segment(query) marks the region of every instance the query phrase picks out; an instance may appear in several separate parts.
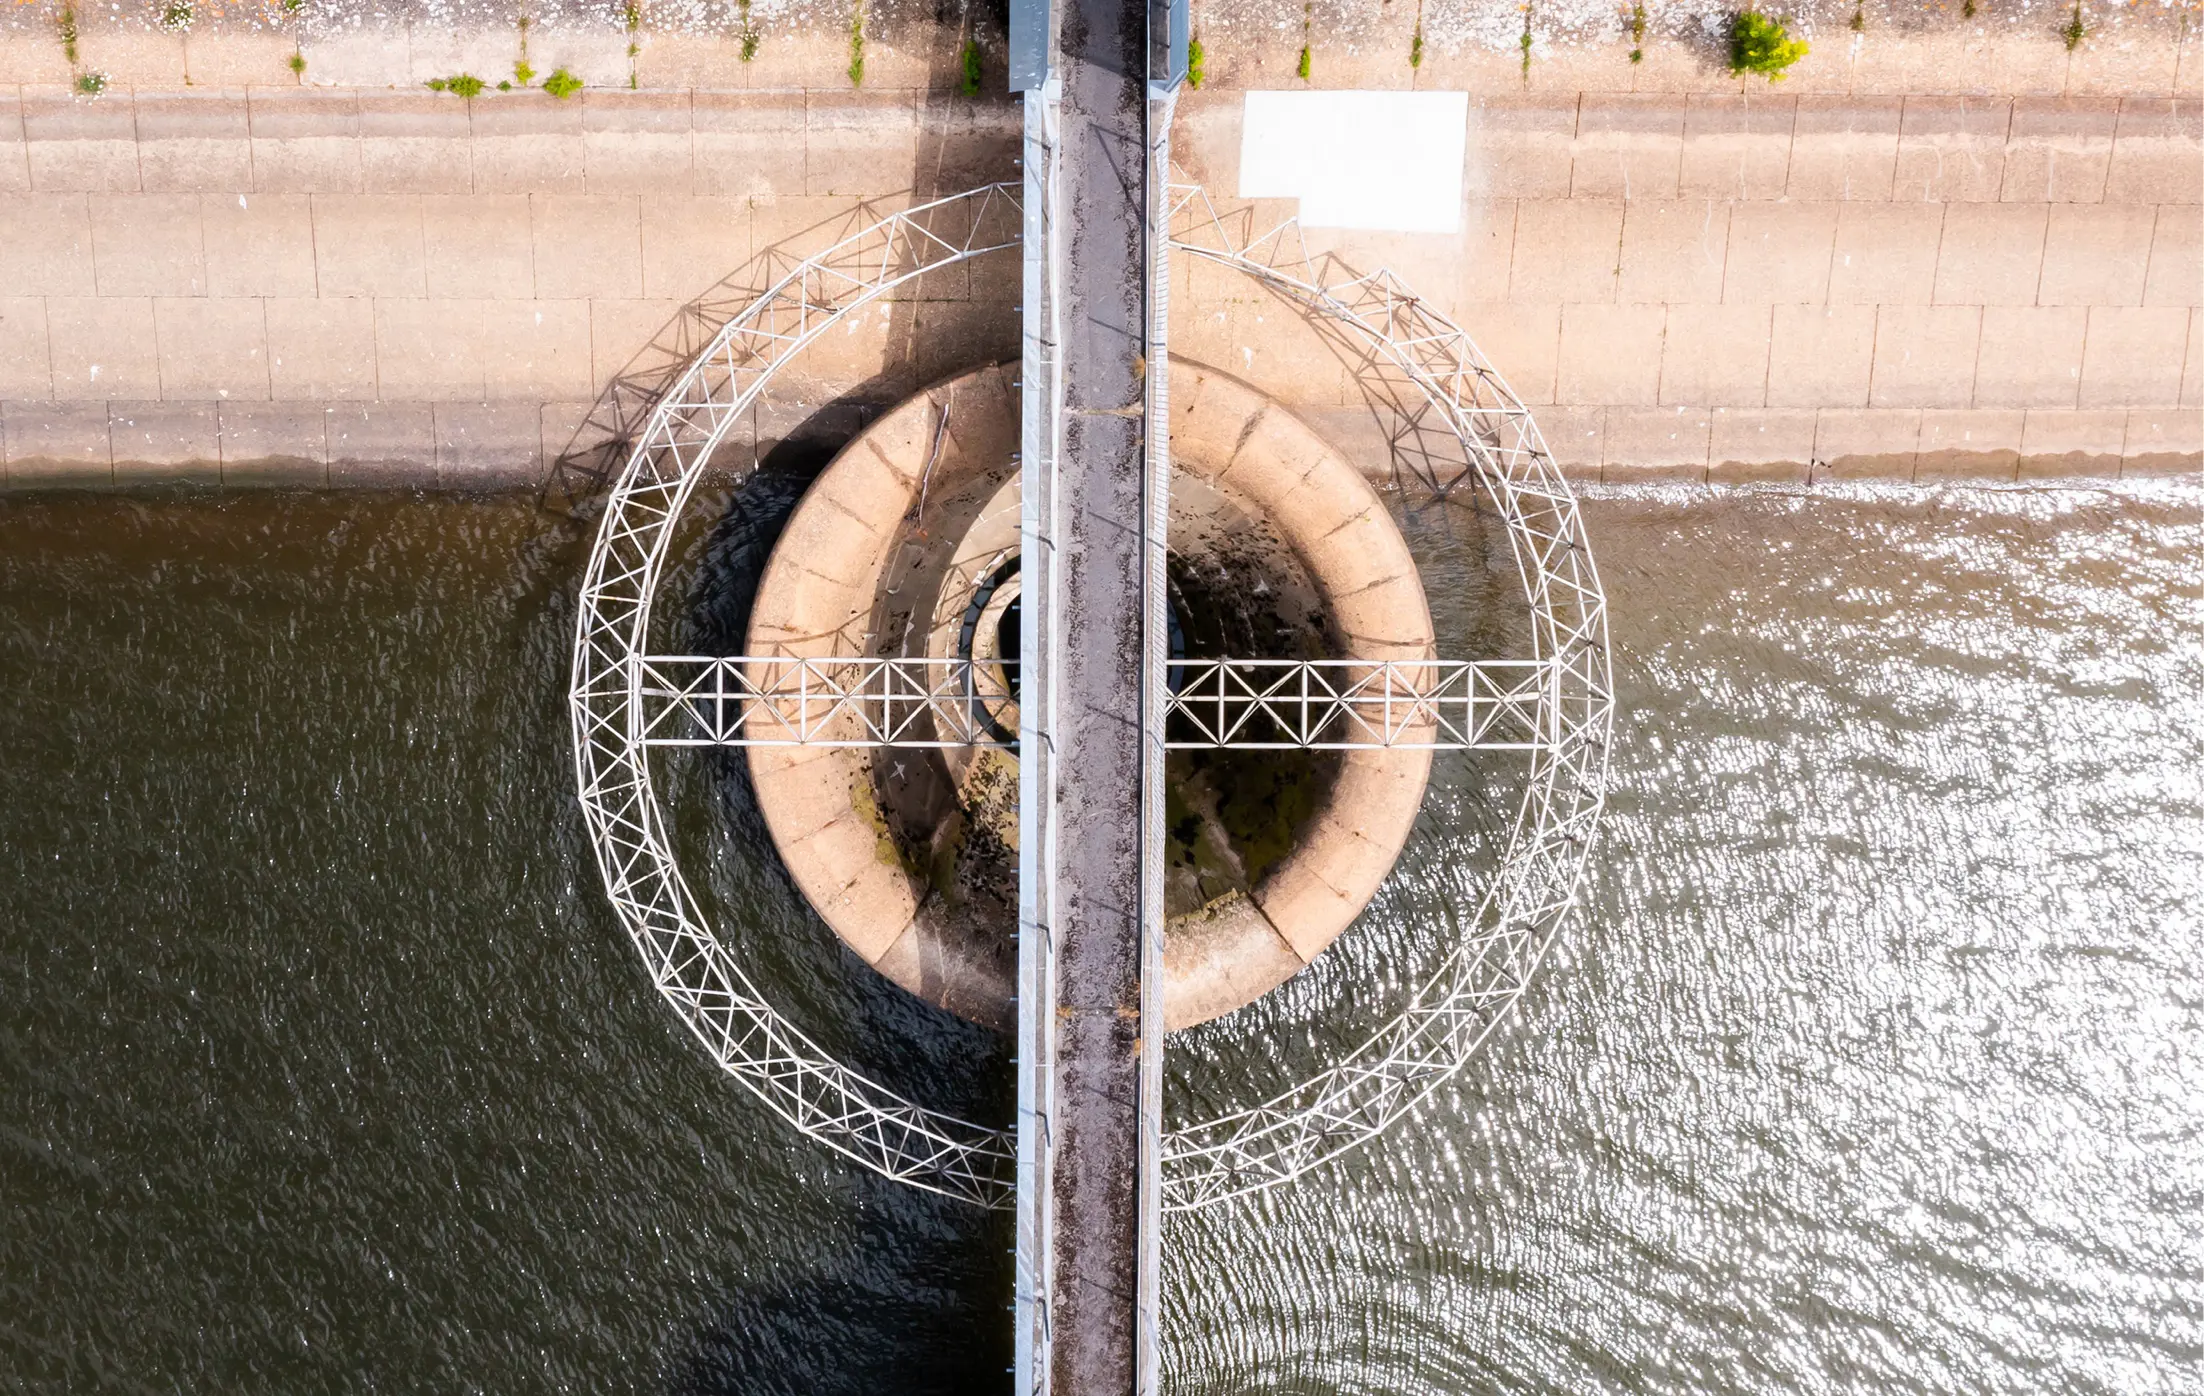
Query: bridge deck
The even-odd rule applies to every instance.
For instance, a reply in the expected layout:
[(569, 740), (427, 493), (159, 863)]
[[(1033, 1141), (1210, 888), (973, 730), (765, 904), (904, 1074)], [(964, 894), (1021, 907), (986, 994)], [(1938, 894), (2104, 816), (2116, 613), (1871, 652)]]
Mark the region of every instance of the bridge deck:
[(1141, 0), (1064, 0), (1060, 14), (1061, 131), (1059, 181), (1066, 230), (1061, 244), (1063, 443), (1057, 474), (1060, 539), (1057, 623), (1057, 1048), (1052, 1193), (1054, 1249), (1052, 1378), (1055, 1396), (1124, 1395), (1138, 1385), (1139, 1336), (1142, 828), (1145, 462), (1147, 11)]

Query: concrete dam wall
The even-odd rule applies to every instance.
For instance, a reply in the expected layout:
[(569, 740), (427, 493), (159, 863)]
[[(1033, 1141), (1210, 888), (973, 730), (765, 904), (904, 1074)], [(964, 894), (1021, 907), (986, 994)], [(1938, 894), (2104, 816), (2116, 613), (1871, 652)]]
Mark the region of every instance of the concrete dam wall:
[[(782, 88), (591, 86), (563, 102), (533, 91), (460, 98), (409, 86), (238, 85), (254, 35), (192, 40), (193, 81), (74, 96), (19, 34), (1, 54), (33, 80), (0, 89), (0, 445), (11, 488), (146, 481), (499, 484), (539, 479), (610, 392), (641, 391), (681, 348), (696, 298), (725, 303), (882, 210), (1015, 175), (1017, 116), (993, 74), (979, 99), (958, 95), (944, 62), (885, 53), (860, 89), (800, 48), (812, 85)], [(1668, 73), (1557, 64), (1532, 84), (1455, 59), (1415, 78), (1472, 92), (1461, 235), (1308, 232), (1311, 244), (1361, 268), (1388, 265), (1468, 330), (1539, 418), (1558, 460), (1600, 479), (2013, 478), (2196, 471), (2204, 440), (2204, 127), (2191, 37), (2122, 93), (2089, 76), (2009, 80), (2020, 92), (1876, 92)], [(1016, 355), (1016, 260), (931, 278), (815, 347), (733, 449), (762, 452), (796, 431), (845, 436), (870, 413), (951, 371)], [(1236, 275), (1181, 257), (1174, 265), (1177, 351), (1236, 373), (1292, 405), (1375, 469), (1384, 462), (1346, 368), (1276, 302)], [(1227, 202), (1237, 194), (1242, 85), (1288, 86), (1291, 72), (1251, 55), (1180, 102), (1175, 150), (1187, 175)], [(1255, 200), (1251, 219), (1290, 217), (1292, 202)], [(695, 40), (684, 73), (713, 74)]]

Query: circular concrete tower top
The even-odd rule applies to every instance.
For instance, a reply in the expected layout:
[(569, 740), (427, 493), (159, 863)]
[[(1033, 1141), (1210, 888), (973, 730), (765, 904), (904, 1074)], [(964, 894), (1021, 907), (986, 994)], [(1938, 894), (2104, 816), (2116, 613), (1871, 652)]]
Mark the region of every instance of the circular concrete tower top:
[[(796, 657), (879, 655), (970, 659), (1015, 679), (1018, 588), (1017, 397), (1009, 370), (997, 365), (942, 383), (900, 404), (852, 441), (809, 489), (774, 550), (753, 605), (747, 652)], [(1432, 621), (1411, 555), (1377, 494), (1355, 468), (1290, 412), (1229, 376), (1176, 359), (1170, 365), (1172, 456), (1171, 578), (1174, 657), (1412, 660), (1432, 657)], [(1003, 1029), (1015, 1021), (1016, 752), (997, 749), (750, 747), (750, 768), (768, 832), (801, 892), (853, 952), (903, 987), (959, 1015)], [(1169, 762), (1165, 1022), (1174, 1031), (1242, 1007), (1301, 970), (1345, 930), (1389, 873), (1420, 809), (1431, 753), (1396, 748), (1342, 752), (1174, 751)], [(1005, 738), (1016, 734), (1014, 702), (986, 715)]]

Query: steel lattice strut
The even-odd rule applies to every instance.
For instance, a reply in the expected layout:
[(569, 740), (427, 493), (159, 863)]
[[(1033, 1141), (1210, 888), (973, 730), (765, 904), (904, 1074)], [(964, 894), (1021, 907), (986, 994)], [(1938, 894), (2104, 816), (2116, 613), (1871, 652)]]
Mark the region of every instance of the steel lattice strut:
[(653, 601), (677, 523), (715, 450), (783, 364), (847, 316), (927, 272), (1020, 245), (1018, 188), (995, 185), (891, 215), (797, 266), (719, 330), (654, 408), (611, 489), (582, 583), (570, 695), (579, 796), (608, 894), (661, 993), (717, 1061), (796, 1128), (881, 1173), (988, 1205), (1008, 1204), (1015, 1158), (1004, 1131), (921, 1106), (840, 1063), (771, 1007), (712, 930), (673, 857), (644, 741), (640, 657), (646, 652)]
[[(1540, 661), (1402, 661), (1222, 659), (1173, 662), (1166, 705), (1170, 749), (1534, 749), (1548, 738), (1539, 726), (1550, 714), (1559, 667)], [(639, 658), (644, 740), (650, 746), (909, 748), (1016, 747), (990, 711), (1016, 702), (1016, 691), (997, 665), (944, 657), (651, 656)]]

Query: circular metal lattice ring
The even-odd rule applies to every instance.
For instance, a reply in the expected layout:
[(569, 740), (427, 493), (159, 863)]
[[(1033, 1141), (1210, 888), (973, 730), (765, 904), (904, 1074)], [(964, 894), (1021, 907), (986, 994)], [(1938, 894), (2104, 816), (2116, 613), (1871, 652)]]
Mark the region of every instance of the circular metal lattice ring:
[[(995, 185), (890, 216), (799, 265), (721, 328), (655, 406), (611, 490), (583, 582), (570, 693), (579, 794), (609, 896), (663, 994), (720, 1064), (801, 1131), (889, 1177), (996, 1206), (1010, 1197), (1014, 1158), (1009, 1134), (914, 1103), (837, 1061), (771, 1007), (710, 930), (672, 856), (645, 752), (640, 670), (656, 586), (679, 518), (719, 443), (783, 363), (845, 316), (928, 271), (1016, 245), (1017, 188)], [(1576, 898), (1601, 801), (1611, 712), (1604, 604), (1573, 496), (1545, 453), (1527, 413), (1456, 328), (1418, 302), (1390, 274), (1326, 279), (1331, 266), (1284, 255), (1291, 225), (1250, 244), (1235, 244), (1197, 189), (1178, 198), (1173, 249), (1240, 268), (1366, 345), (1372, 370), (1393, 373), (1416, 392), (1504, 518), (1532, 611), (1535, 653), (1553, 666), (1529, 788), (1500, 871), (1464, 936), (1404, 1011), (1341, 1062), (1266, 1103), (1172, 1132), (1165, 1145), (1165, 1206), (1186, 1208), (1284, 1181), (1380, 1132), (1469, 1060), (1526, 982)]]

